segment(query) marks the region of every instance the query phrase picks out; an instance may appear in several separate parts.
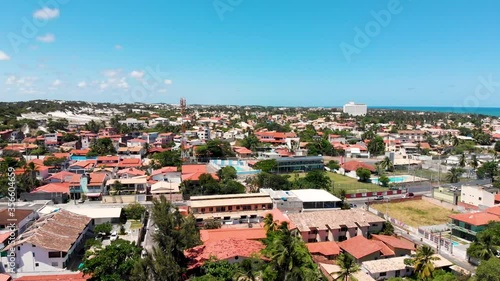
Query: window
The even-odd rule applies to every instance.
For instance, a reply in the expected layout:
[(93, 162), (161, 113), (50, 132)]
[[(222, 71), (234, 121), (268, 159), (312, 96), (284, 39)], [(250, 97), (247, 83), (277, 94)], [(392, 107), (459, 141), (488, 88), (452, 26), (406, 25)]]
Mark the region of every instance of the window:
[(58, 267), (59, 265), (59, 263), (57, 262), (53, 262), (50, 264), (54, 267)]
[(395, 271), (395, 277), (399, 277), (400, 275), (400, 270), (396, 270), (398, 271)]
[(39, 265), (39, 263), (35, 263), (35, 267), (38, 267)]
[(204, 213), (205, 212), (205, 208), (201, 208), (201, 213)]
[(32, 247), (36, 247), (36, 245), (32, 244)]
[(228, 211), (232, 211), (232, 206), (228, 206)]
[(340, 230), (341, 232), (345, 232), (349, 230), (348, 229), (346, 226), (341, 226)]
[(381, 276), (386, 276), (386, 272), (382, 272), (378, 275)]
[(33, 257), (35, 257), (35, 253), (33, 251), (32, 253)]
[(61, 252), (49, 252), (48, 255), (49, 258), (60, 258), (61, 256)]
[(481, 197), (478, 198), (481, 202), (482, 198)]

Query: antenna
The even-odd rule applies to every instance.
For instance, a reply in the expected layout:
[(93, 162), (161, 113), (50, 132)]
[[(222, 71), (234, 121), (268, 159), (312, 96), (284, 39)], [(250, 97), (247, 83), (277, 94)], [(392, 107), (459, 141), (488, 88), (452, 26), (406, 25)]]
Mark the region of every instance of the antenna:
[(189, 151), (188, 151), (186, 146), (187, 142), (186, 133), (186, 126), (184, 120), (185, 113), (186, 109), (186, 101), (185, 97), (180, 99), (181, 119), (181, 134), (182, 132), (181, 141), (181, 159), (182, 163), (186, 163), (189, 158)]

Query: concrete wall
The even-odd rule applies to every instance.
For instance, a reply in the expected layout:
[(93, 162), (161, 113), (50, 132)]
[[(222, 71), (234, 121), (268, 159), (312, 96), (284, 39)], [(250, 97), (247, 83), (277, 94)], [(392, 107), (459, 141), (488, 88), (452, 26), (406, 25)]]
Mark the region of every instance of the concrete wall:
[(145, 202), (146, 200), (146, 195), (115, 195), (113, 196), (103, 196), (102, 199), (102, 203), (126, 203), (141, 202)]

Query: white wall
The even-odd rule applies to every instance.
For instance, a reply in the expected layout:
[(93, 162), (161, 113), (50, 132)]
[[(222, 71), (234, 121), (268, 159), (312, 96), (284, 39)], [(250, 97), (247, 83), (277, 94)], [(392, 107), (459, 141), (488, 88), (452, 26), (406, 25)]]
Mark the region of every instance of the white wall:
[(464, 185), (463, 187), (462, 185), (462, 190), (461, 201), (467, 204), (470, 204), (475, 206), (484, 205), (482, 206), (492, 207), (494, 204), (494, 198), (495, 194), (489, 192), (483, 189), (479, 186), (468, 186)]

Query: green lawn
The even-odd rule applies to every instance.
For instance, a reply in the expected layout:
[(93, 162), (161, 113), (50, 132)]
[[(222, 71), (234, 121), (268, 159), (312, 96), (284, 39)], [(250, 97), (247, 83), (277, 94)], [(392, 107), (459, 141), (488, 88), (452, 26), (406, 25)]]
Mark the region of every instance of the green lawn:
[[(330, 178), (333, 184), (333, 189), (345, 189), (347, 194), (366, 192), (385, 191), (389, 189), (373, 184), (369, 183), (365, 183), (359, 182), (355, 179), (345, 176), (331, 172), (326, 172)], [(296, 174), (300, 177), (304, 177), (307, 173), (290, 173), (290, 180), (294, 180)]]
[(130, 220), (131, 222), (131, 227), (129, 228), (134, 229), (140, 229), (142, 227), (142, 223), (140, 221), (136, 220)]

